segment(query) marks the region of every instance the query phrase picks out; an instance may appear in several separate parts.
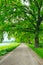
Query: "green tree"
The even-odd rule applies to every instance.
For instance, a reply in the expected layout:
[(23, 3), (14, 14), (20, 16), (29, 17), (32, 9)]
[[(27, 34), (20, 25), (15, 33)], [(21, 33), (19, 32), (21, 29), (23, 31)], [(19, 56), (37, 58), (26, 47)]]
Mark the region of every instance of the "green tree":
[[(1, 31), (3, 28), (3, 31), (7, 31), (9, 34), (11, 32), (10, 36), (12, 34), (16, 34), (14, 33), (19, 30), (19, 32), (26, 32), (24, 33), (28, 32), (32, 32), (29, 34), (34, 33), (35, 33), (35, 47), (39, 47), (39, 35), (40, 29), (40, 25), (43, 20), (43, 1), (41, 0), (23, 0), (23, 4), (21, 0), (0, 0), (0, 20), (1, 24), (0, 24), (2, 27)], [(26, 5), (25, 2), (27, 3), (27, 1), (29, 5)], [(22, 39), (22, 35), (24, 34), (20, 35)], [(20, 34), (16, 35), (19, 36), (19, 35)], [(13, 31), (15, 30), (16, 30), (17, 31)], [(25, 34), (24, 37), (25, 39)], [(3, 24), (5, 25), (2, 25)]]
[[(41, 0), (29, 0), (29, 5), (30, 6), (26, 7), (25, 12), (26, 10), (26, 15), (29, 20), (34, 27), (35, 29), (35, 47), (39, 47), (39, 37), (40, 25), (43, 20), (43, 11), (42, 13), (43, 9), (43, 1)], [(25, 1), (27, 0), (23, 0)], [(28, 17), (27, 15), (28, 13)]]

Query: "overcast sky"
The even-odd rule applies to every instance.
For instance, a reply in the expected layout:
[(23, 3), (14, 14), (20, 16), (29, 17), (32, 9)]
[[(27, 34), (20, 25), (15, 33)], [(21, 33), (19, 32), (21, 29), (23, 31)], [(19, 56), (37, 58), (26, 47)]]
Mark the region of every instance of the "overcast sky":
[(16, 39), (14, 38), (10, 38), (10, 40), (8, 38), (8, 34), (5, 32), (3, 36), (4, 38), (3, 42), (9, 41), (10, 43), (10, 41), (14, 41)]
[(29, 6), (29, 2), (26, 0), (25, 2), (22, 0), (21, 0), (23, 4)]

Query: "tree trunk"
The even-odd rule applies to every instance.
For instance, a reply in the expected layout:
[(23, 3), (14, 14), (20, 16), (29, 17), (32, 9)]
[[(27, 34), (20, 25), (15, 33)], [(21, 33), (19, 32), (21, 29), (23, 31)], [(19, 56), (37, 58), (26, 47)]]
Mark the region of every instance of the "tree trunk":
[(35, 35), (35, 47), (38, 48), (39, 46), (39, 34), (37, 32)]
[(0, 35), (0, 43), (2, 43), (3, 39), (3, 32), (1, 32)]
[(39, 46), (39, 25), (37, 25), (35, 33), (35, 47), (38, 48)]
[(3, 39), (2, 36), (0, 39), (0, 43), (2, 43)]
[(38, 10), (38, 20), (36, 24), (36, 28), (35, 35), (35, 47), (38, 48), (39, 46), (39, 30), (40, 26), (39, 28), (41, 22), (40, 19), (40, 7)]

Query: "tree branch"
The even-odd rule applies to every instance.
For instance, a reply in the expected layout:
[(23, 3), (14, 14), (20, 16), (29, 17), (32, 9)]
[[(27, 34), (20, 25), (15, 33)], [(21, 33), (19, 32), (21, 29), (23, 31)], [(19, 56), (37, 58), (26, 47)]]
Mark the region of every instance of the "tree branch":
[(26, 16), (28, 17), (24, 19), (28, 19), (32, 25), (36, 28), (36, 26), (33, 22), (35, 21), (33, 20), (31, 20), (30, 17), (25, 14), (25, 16)]
[(34, 0), (35, 5), (39, 8), (39, 4), (38, 4), (37, 0)]
[(42, 6), (42, 0), (40, 0), (40, 9)]
[(36, 18), (34, 14), (34, 13), (31, 12), (33, 11), (29, 11), (29, 14), (33, 16), (36, 21)]

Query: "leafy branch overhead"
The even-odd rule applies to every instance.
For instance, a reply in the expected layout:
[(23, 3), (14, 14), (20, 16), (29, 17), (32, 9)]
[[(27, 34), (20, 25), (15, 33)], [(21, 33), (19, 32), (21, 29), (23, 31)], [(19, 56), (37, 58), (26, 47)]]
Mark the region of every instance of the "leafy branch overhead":
[[(34, 34), (35, 36), (35, 47), (38, 47), (39, 45), (39, 38), (40, 26), (43, 20), (43, 0), (0, 0), (0, 31), (2, 32), (6, 31), (7, 32), (12, 32), (12, 31), (14, 32), (9, 35), (13, 35), (11, 34), (15, 35), (15, 32), (17, 32), (17, 35), (19, 30), (19, 34), (20, 32), (27, 33), (25, 32), (29, 33), (30, 32)], [(20, 35), (18, 35), (18, 36), (19, 36)], [(22, 37), (22, 36), (21, 35), (21, 37)], [(0, 37), (0, 39), (1, 39), (1, 38)]]

